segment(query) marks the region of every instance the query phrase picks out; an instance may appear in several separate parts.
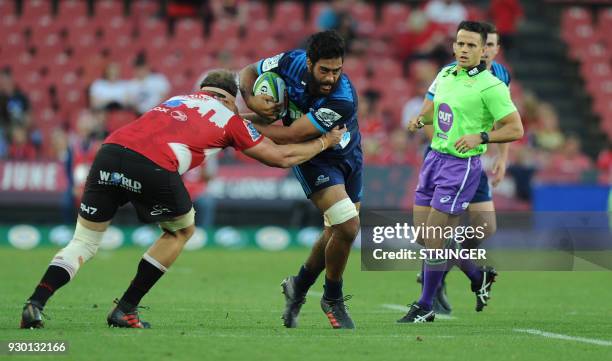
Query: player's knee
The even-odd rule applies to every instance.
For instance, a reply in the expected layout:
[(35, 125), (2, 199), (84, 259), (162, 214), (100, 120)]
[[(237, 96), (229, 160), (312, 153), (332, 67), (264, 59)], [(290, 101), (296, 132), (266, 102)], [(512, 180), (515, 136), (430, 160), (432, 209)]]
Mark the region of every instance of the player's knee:
[(193, 235), (195, 231), (195, 225), (193, 224), (187, 227), (176, 231), (175, 235), (179, 240), (183, 242), (187, 242)]
[(189, 212), (177, 218), (172, 220), (159, 223), (160, 228), (165, 232), (181, 241), (185, 242), (190, 239), (193, 234), (195, 230), (195, 210), (192, 208)]
[(86, 228), (79, 223), (77, 223), (75, 230), (74, 236), (68, 245), (58, 252), (50, 264), (64, 268), (69, 274), (71, 279), (74, 277), (81, 266), (90, 259), (94, 257), (102, 240), (104, 232), (94, 231)]
[(343, 239), (347, 241), (352, 243), (355, 239), (359, 231), (360, 223), (358, 217), (354, 217), (342, 223), (334, 226), (334, 233), (339, 235)]

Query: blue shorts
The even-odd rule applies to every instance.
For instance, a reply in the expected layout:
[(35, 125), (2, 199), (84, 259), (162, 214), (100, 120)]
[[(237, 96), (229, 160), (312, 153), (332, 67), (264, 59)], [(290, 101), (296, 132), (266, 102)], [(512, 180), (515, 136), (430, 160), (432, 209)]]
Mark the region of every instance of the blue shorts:
[[(478, 203), (483, 202), (492, 201), (492, 193), (489, 184), (488, 177), (486, 173), (483, 168), (481, 174), (479, 184), (474, 196), (469, 203)], [(427, 156), (427, 155), (432, 149), (429, 145), (426, 150), (424, 156), (424, 160)]]
[(353, 156), (342, 159), (324, 158), (320, 159), (318, 157), (292, 168), (295, 175), (302, 187), (307, 197), (310, 198), (312, 194), (334, 185), (344, 184), (347, 193), (353, 203), (361, 202), (363, 187), (363, 162), (360, 150)]

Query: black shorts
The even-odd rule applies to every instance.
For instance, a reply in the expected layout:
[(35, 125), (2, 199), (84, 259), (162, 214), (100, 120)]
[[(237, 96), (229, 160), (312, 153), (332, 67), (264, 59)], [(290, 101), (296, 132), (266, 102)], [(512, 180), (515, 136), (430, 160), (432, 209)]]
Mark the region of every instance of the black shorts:
[(114, 144), (104, 144), (98, 152), (89, 172), (80, 206), (79, 215), (88, 220), (96, 222), (103, 222), (111, 220), (119, 207), (129, 202), (133, 204), (141, 221), (146, 223), (161, 222), (183, 215), (190, 211), (192, 207), (192, 202), (179, 174), (162, 168), (147, 158), (125, 147)]

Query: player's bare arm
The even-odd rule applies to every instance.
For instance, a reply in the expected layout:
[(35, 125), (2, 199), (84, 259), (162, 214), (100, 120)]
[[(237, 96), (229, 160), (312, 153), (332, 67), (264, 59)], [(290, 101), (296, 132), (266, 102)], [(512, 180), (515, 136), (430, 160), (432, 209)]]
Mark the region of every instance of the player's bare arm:
[(256, 64), (250, 64), (242, 69), (239, 74), (240, 82), (240, 92), (248, 108), (252, 110), (260, 116), (272, 120), (277, 120), (281, 107), (281, 103), (275, 103), (274, 98), (268, 95), (262, 94), (254, 96), (252, 93), (253, 86), (258, 76)]
[(244, 154), (265, 164), (273, 167), (288, 168), (300, 164), (312, 158), (321, 152), (338, 144), (346, 130), (345, 128), (341, 129), (337, 127), (329, 132), (317, 138), (298, 144), (290, 144), (282, 145), (276, 144), (271, 140), (266, 138), (260, 143), (243, 151)]
[(262, 125), (270, 124), (270, 120), (261, 116), (256, 113), (252, 112), (248, 113), (241, 113), (240, 116), (242, 118), (248, 120), (257, 125), (261, 124)]
[(493, 167), (492, 172), (494, 176), (491, 184), (495, 187), (504, 179), (506, 171), (510, 143), (498, 143), (498, 155), (495, 162)]
[(483, 143), (502, 143), (511, 142), (522, 138), (524, 132), (519, 113), (516, 111), (499, 120), (499, 128), (487, 133), (488, 137), (488, 141), (483, 140), (483, 134), (471, 134), (463, 136), (455, 143), (455, 147), (459, 152), (464, 153)]
[(321, 132), (311, 122), (307, 115), (303, 115), (292, 123), (289, 127), (277, 125), (269, 125), (255, 124), (255, 128), (263, 135), (271, 139), (278, 144), (284, 144), (299, 143), (320, 136)]

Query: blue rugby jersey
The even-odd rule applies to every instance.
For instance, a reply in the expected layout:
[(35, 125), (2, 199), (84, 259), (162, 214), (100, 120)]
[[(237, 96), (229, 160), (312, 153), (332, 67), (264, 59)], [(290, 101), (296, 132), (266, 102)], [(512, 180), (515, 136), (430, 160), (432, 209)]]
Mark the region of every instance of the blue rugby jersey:
[(309, 77), (306, 62), (306, 54), (304, 50), (298, 49), (279, 54), (272, 57), (261, 60), (257, 63), (257, 71), (259, 75), (265, 72), (271, 71), (281, 76), (285, 82), (289, 97), (289, 108), (287, 114), (283, 120), (284, 125), (288, 125), (305, 114), (314, 126), (323, 134), (338, 125), (345, 125), (347, 129), (342, 141), (332, 149), (322, 152), (317, 158), (331, 157), (335, 158), (344, 157), (359, 149), (361, 137), (357, 119), (358, 97), (355, 89), (346, 74), (342, 73), (339, 79), (329, 95), (325, 96), (312, 96), (307, 92)]

